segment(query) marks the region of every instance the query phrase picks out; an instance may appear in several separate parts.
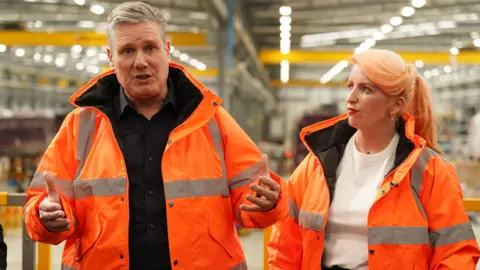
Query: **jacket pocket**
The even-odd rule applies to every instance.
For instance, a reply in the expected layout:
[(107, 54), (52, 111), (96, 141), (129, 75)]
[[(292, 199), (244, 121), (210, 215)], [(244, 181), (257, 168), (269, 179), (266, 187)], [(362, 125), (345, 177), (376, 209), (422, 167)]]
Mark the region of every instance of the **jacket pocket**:
[(95, 244), (98, 240), (102, 229), (102, 226), (98, 215), (96, 211), (92, 211), (85, 223), (85, 226), (82, 231), (81, 236), (80, 234), (76, 240), (75, 260), (80, 261), (83, 257)]
[(232, 215), (231, 208), (229, 208), (229, 198), (222, 198), (217, 203), (213, 209), (216, 209), (211, 212), (209, 220), (209, 225), (208, 227), (210, 235), (217, 244), (220, 245), (230, 258), (234, 258), (235, 256), (237, 247), (236, 246), (235, 234), (236, 232), (231, 219)]

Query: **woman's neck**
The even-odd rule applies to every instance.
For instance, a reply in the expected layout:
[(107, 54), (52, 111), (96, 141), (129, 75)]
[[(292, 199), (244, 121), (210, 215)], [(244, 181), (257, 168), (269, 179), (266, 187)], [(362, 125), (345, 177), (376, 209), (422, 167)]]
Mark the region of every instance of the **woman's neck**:
[(358, 130), (355, 136), (355, 145), (359, 152), (366, 154), (375, 154), (380, 152), (384, 150), (390, 143), (396, 133), (395, 127), (391, 125), (383, 125), (377, 128), (365, 130)]

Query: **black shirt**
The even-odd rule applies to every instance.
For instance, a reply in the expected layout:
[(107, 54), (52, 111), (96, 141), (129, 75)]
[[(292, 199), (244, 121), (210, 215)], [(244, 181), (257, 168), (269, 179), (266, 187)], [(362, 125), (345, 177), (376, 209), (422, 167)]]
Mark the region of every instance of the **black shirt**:
[(129, 182), (129, 206), (130, 210), (129, 235), (130, 269), (155, 270), (171, 269), (170, 262), (164, 189), (162, 171), (162, 158), (170, 132), (174, 129), (179, 115), (174, 85), (169, 78), (168, 83), (168, 93), (160, 111), (149, 120), (137, 112), (126, 96), (122, 88), (114, 103), (116, 118), (116, 136), (121, 146), (126, 165)]

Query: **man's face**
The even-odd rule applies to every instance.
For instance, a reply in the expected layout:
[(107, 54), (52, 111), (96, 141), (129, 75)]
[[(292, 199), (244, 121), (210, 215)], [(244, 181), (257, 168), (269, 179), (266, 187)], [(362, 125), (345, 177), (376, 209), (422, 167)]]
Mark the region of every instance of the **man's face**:
[(170, 43), (162, 40), (162, 28), (155, 22), (145, 22), (136, 24), (119, 24), (113, 30), (111, 41), (111, 49), (107, 50), (109, 56), (110, 62), (115, 70), (118, 80), (123, 87), (127, 95), (131, 98), (139, 100), (148, 99), (156, 96), (165, 94), (169, 68), (170, 54)]

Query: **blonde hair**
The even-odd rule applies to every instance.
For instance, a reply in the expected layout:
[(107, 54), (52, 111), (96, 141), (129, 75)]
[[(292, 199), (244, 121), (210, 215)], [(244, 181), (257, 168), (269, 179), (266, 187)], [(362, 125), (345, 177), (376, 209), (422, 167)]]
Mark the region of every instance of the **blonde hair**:
[(165, 40), (167, 24), (167, 20), (163, 13), (159, 10), (152, 6), (142, 2), (124, 2), (111, 11), (108, 17), (108, 25), (107, 29), (108, 37), (110, 44), (112, 44), (112, 39), (113, 31), (116, 26), (120, 24), (134, 24), (146, 22), (154, 22), (158, 23), (162, 31), (160, 34), (163, 40)]
[(433, 116), (430, 95), (430, 87), (425, 79), (419, 74), (414, 66), (406, 63), (397, 53), (386, 50), (373, 49), (354, 56), (351, 60), (353, 64), (358, 64), (362, 69), (367, 78), (380, 88), (384, 93), (390, 96), (403, 96), (406, 100), (406, 106), (405, 111), (414, 117), (415, 121), (415, 133), (426, 140), (427, 146), (440, 153), (443, 153), (437, 143), (436, 126), (436, 122)]

